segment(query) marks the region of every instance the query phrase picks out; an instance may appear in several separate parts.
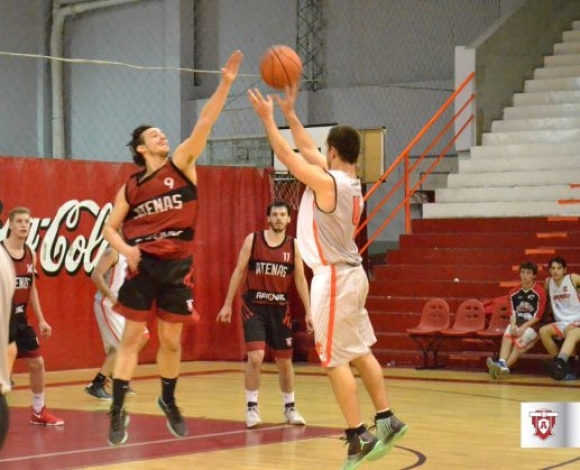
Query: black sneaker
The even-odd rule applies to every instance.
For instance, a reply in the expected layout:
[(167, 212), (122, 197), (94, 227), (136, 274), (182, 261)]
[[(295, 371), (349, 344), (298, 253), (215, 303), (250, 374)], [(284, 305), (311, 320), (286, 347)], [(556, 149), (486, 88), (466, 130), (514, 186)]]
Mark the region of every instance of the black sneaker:
[(551, 377), (555, 380), (562, 380), (565, 378), (569, 371), (567, 362), (561, 358), (557, 358), (547, 363), (547, 368), (549, 372)]
[[(399, 420), (396, 416), (393, 415), (387, 418), (376, 420), (375, 424), (377, 431), (377, 436), (384, 444), (387, 452), (390, 452), (394, 446), (396, 442), (406, 434), (408, 430), (408, 426), (403, 422)], [(371, 425), (371, 431), (373, 428)]]
[(352, 470), (357, 468), (362, 464), (364, 460), (375, 460), (385, 455), (385, 447), (381, 440), (366, 430), (363, 434), (353, 436), (347, 439), (349, 447), (348, 450), (347, 458), (343, 465), (342, 470)]
[(158, 399), (158, 405), (165, 414), (167, 418), (167, 422), (166, 422), (168, 430), (176, 437), (184, 437), (189, 434), (186, 422), (179, 408), (174, 403), (169, 405), (166, 404), (160, 396)]
[(91, 383), (84, 389), (85, 393), (86, 393), (92, 396), (101, 400), (111, 400), (111, 396), (105, 389), (103, 385), (99, 386), (92, 383)]
[(110, 419), (110, 430), (108, 440), (110, 445), (119, 445), (125, 443), (128, 438), (128, 432), (125, 430), (129, 423), (129, 417), (125, 409), (117, 406), (112, 406), (109, 413)]

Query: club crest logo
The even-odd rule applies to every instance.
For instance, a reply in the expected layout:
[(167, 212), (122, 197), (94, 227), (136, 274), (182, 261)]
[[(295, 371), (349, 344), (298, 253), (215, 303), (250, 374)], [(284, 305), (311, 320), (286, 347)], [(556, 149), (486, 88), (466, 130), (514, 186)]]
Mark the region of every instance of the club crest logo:
[(544, 441), (554, 435), (553, 431), (555, 427), (558, 414), (557, 412), (554, 412), (548, 409), (540, 409), (529, 413), (533, 425), (535, 430), (534, 435), (535, 436)]

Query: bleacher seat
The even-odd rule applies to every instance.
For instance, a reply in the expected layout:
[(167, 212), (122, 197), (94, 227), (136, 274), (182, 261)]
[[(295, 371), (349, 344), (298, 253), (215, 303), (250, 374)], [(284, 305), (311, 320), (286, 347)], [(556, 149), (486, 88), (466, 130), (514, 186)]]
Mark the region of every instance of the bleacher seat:
[[(421, 318), (417, 327), (407, 329), (406, 331), (410, 336), (420, 347), (423, 357), (423, 365), (416, 368), (418, 369), (431, 369), (443, 366), (437, 362), (437, 355), (442, 341), (441, 330), (449, 328), (450, 322), (450, 309), (448, 304), (444, 299), (438, 298), (432, 298), (426, 302), (422, 310)], [(431, 352), (433, 359), (431, 364), (429, 364), (429, 352)]]
[(456, 314), (452, 328), (443, 329), (441, 333), (444, 337), (467, 338), (477, 336), (477, 332), (483, 330), (485, 327), (485, 311), (483, 303), (476, 299), (467, 299), (461, 303)]

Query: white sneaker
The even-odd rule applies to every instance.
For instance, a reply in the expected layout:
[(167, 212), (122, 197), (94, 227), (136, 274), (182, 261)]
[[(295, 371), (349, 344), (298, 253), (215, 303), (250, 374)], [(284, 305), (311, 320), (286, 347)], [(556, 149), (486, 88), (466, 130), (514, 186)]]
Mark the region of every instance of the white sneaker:
[(492, 358), (488, 357), (486, 363), (488, 368), (489, 374), (491, 378), (496, 379), (499, 377), (500, 368), (499, 364), (495, 362)]
[(498, 377), (503, 378), (501, 377), (506, 377), (510, 375), (510, 369), (507, 367), (500, 364), (498, 364), (500, 368), (498, 373)]
[(286, 407), (284, 412), (285, 420), (286, 424), (297, 425), (304, 425), (306, 424), (305, 420), (298, 412), (294, 407)]
[(247, 409), (246, 419), (246, 423), (248, 428), (253, 428), (262, 424), (263, 424), (263, 421), (262, 421), (257, 407), (251, 407)]

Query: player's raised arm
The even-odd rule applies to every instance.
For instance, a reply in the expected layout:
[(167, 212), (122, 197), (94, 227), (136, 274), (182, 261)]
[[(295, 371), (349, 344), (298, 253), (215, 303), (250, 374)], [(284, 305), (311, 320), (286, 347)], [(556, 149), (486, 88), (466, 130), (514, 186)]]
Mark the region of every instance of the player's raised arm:
[(290, 127), (295, 144), (301, 154), (309, 163), (320, 166), (324, 169), (328, 169), (328, 163), (325, 157), (320, 151), (315, 142), (305, 129), (298, 117), (295, 111), (295, 105), (298, 89), (298, 84), (296, 83), (285, 88), (285, 97), (276, 95), (275, 98), (287, 121)]
[(253, 90), (248, 90), (248, 97), (257, 115), (262, 121), (271, 146), (274, 152), (280, 160), (296, 178), (310, 187), (317, 193), (327, 192), (334, 194), (334, 185), (332, 177), (321, 166), (309, 163), (304, 157), (296, 154), (282, 135), (279, 130), (274, 120), (273, 113), (273, 100), (271, 96), (263, 97), (259, 90), (255, 89)]
[(199, 118), (194, 127), (189, 137), (177, 147), (174, 153), (173, 158), (174, 163), (181, 169), (186, 170), (189, 166), (194, 165), (197, 159), (203, 151), (212, 128), (219, 116), (224, 106), (232, 85), (237, 76), (239, 68), (243, 59), (243, 53), (238, 50), (233, 53), (229, 58), (226, 64), (221, 71), (222, 78), (217, 88), (202, 109)]

